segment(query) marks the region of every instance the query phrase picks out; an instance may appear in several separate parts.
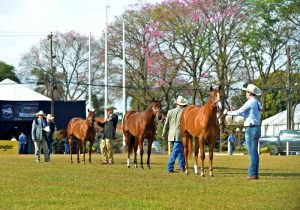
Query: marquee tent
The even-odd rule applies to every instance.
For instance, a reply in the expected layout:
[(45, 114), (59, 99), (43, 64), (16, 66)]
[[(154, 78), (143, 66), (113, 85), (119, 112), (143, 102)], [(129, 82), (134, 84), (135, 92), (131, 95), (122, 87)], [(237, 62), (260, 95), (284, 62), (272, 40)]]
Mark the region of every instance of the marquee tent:
[(51, 99), (26, 87), (25, 85), (21, 84), (19, 84), (9, 79), (6, 79), (0, 82), (0, 101), (51, 101)]
[[(278, 136), (279, 132), (282, 130), (288, 129), (287, 128), (287, 110), (281, 112), (262, 121), (261, 132), (261, 136)], [(300, 103), (295, 107), (294, 118), (294, 129), (296, 130), (300, 130)]]

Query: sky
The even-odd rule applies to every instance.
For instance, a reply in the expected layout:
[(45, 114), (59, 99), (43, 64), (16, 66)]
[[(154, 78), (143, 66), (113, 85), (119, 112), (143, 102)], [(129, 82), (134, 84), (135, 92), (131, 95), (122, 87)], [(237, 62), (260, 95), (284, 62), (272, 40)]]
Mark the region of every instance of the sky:
[[(100, 37), (105, 29), (106, 17), (106, 6), (110, 6), (107, 11), (108, 23), (113, 21), (115, 16), (121, 15), (126, 9), (130, 8), (129, 5), (133, 5), (139, 2), (139, 0), (0, 0), (0, 60), (19, 69), (19, 63), (22, 55), (29, 51), (31, 47), (37, 44), (42, 39), (52, 32), (58, 31), (64, 33), (72, 30), (78, 32), (83, 35), (87, 35), (91, 32), (93, 36)], [(145, 0), (142, 2), (154, 3), (161, 2), (160, 0)]]

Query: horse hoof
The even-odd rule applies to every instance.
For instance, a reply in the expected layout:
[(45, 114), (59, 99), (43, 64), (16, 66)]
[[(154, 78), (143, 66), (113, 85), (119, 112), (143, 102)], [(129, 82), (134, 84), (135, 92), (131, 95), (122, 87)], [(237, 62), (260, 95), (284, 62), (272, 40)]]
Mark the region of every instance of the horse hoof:
[(148, 166), (147, 165), (148, 169), (152, 169), (150, 168), (152, 167)]
[(129, 164), (127, 167), (128, 168), (130, 168)]
[(200, 172), (195, 172), (195, 176), (196, 174), (198, 177), (199, 173)]
[(136, 165), (134, 165), (134, 168), (138, 168), (138, 166)]
[(185, 172), (185, 175), (189, 175), (189, 172)]
[(141, 167), (142, 171), (144, 168), (142, 165)]
[(201, 174), (201, 177), (205, 177), (205, 175), (203, 174)]
[(212, 174), (210, 174), (210, 177), (214, 177), (214, 175)]

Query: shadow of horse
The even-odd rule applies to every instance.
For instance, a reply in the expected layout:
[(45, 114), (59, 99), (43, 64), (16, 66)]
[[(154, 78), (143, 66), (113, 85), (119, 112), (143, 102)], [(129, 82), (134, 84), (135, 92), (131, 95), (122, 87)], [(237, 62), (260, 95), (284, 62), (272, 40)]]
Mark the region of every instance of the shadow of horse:
[(148, 139), (148, 149), (147, 166), (150, 170), (150, 159), (152, 144), (155, 136), (156, 130), (156, 122), (155, 118), (157, 115), (159, 119), (161, 115), (161, 101), (156, 100), (153, 98), (151, 104), (147, 107), (145, 111), (142, 112), (130, 111), (126, 113), (123, 119), (123, 133), (125, 137), (125, 142), (127, 149), (128, 156), (127, 157), (127, 167), (130, 168), (130, 154), (133, 148), (134, 152), (134, 167), (137, 168), (137, 150), (139, 145), (140, 153), (140, 165), (143, 170), (143, 152), (144, 154), (143, 145), (144, 139)]

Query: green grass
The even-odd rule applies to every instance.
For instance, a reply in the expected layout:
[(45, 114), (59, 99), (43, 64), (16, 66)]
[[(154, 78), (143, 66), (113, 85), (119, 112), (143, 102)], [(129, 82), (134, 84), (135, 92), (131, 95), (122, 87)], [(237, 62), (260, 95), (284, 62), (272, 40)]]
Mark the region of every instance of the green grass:
[(105, 165), (100, 165), (101, 159), (99, 154), (92, 155), (93, 164), (69, 164), (69, 156), (63, 155), (53, 155), (50, 163), (43, 162), (36, 164), (33, 155), (0, 155), (0, 172), (1, 176), (0, 183), (0, 209), (133, 209), (269, 209), (300, 209), (300, 156), (277, 156), (261, 155), (260, 181), (246, 180), (248, 163), (248, 156), (214, 156), (215, 177), (208, 177), (208, 159), (205, 160), (205, 167), (206, 177), (195, 176), (191, 167), (189, 176), (182, 173), (166, 174), (167, 155), (152, 155), (152, 169), (142, 169), (126, 168), (126, 154), (115, 154), (115, 165), (111, 166)]

